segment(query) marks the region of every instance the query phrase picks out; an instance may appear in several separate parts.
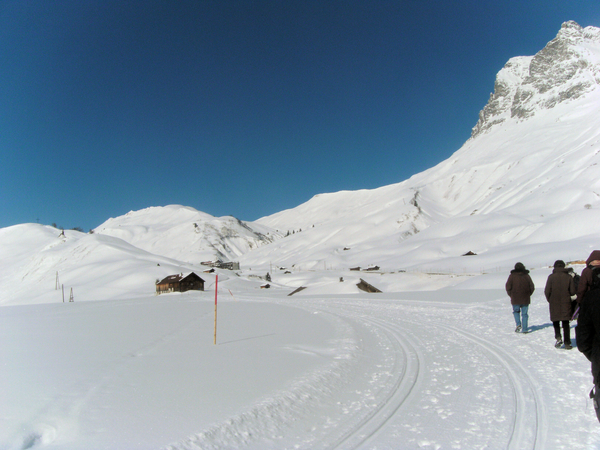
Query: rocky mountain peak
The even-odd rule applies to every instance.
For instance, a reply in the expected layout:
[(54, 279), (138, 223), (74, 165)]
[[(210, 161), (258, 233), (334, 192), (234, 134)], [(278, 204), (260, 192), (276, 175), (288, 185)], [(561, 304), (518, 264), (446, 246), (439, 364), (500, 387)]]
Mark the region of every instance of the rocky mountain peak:
[(497, 75), (494, 90), (487, 104), (479, 115), (479, 119), (471, 134), (473, 138), (508, 119), (524, 120), (532, 116), (540, 109), (550, 109), (560, 103), (580, 97), (594, 89), (600, 84), (600, 28), (592, 27), (583, 28), (573, 20), (563, 23), (556, 37), (534, 56), (511, 58)]

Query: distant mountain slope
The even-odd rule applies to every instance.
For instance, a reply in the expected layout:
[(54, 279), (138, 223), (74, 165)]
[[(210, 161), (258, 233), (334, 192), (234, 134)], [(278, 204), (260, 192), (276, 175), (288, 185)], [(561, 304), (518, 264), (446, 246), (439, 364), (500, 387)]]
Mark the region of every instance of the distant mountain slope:
[[(304, 282), (302, 270), (342, 269), (379, 267), (381, 271), (452, 271), (456, 273), (501, 270), (506, 273), (518, 260), (530, 267), (549, 265), (556, 259), (571, 260), (584, 259), (600, 244), (600, 30), (568, 22), (548, 45), (535, 56), (512, 58), (497, 75), (495, 91), (483, 110), (469, 140), (447, 160), (400, 183), (375, 189), (321, 194), (299, 206), (250, 223), (230, 217), (217, 218), (188, 207), (174, 205), (146, 209), (108, 220), (89, 234), (66, 230), (64, 237), (54, 228), (31, 223), (0, 229), (0, 304), (58, 302), (63, 294), (56, 289), (57, 273), (68, 297), (71, 287), (78, 300), (127, 298), (154, 293), (154, 281), (171, 274), (203, 269), (198, 263), (207, 260), (240, 260), (241, 274), (223, 270), (218, 282), (242, 289), (260, 289), (264, 272), (283, 267), (297, 272), (288, 283), (282, 270), (272, 283), (297, 287)], [(348, 292), (356, 286), (340, 287), (338, 271), (327, 283), (327, 292)], [(402, 290), (403, 277), (387, 283), (388, 289)], [(369, 282), (377, 285), (378, 272), (371, 272)], [(345, 279), (360, 279), (362, 274), (353, 273)]]
[(76, 301), (107, 299), (152, 295), (155, 291), (155, 281), (170, 274), (196, 269), (163, 256), (151, 254), (121, 240), (113, 237), (67, 230), (61, 236), (61, 231), (53, 227), (36, 224), (23, 224), (0, 229), (0, 275), (0, 304), (61, 302), (63, 284), (67, 303), (72, 289)]
[(139, 211), (132, 211), (123, 216), (109, 219), (94, 230), (98, 234), (117, 237), (143, 250), (190, 263), (197, 263), (216, 260), (229, 261), (237, 260), (240, 255), (270, 242), (279, 237), (266, 227), (259, 225), (250, 225), (233, 217), (225, 217), (217, 218), (192, 208), (179, 205), (147, 208)]
[[(401, 183), (371, 190), (318, 195), (298, 207), (259, 219), (257, 223), (283, 231), (304, 230), (243, 256), (242, 263), (255, 267), (268, 261), (286, 266), (301, 265), (306, 268), (383, 265), (389, 270), (427, 265), (470, 270), (513, 263), (519, 253), (538, 263), (552, 263), (536, 260), (536, 245), (555, 245), (558, 258), (586, 257), (590, 246), (600, 247), (597, 224), (600, 216), (600, 29), (593, 27), (582, 28), (573, 21), (564, 23), (556, 38), (535, 56), (512, 58), (496, 77), (495, 90), (480, 116), (471, 138), (446, 161)], [(476, 258), (460, 258), (468, 250), (478, 254)]]

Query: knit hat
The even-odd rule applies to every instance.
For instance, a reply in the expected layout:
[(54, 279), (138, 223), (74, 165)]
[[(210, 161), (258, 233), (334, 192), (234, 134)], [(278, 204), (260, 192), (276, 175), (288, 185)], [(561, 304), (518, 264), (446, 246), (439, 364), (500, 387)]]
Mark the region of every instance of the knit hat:
[(565, 266), (565, 262), (561, 260), (556, 260), (554, 264), (554, 268), (564, 268)]
[(521, 262), (517, 262), (515, 265), (515, 270), (518, 271), (525, 271), (525, 267)]

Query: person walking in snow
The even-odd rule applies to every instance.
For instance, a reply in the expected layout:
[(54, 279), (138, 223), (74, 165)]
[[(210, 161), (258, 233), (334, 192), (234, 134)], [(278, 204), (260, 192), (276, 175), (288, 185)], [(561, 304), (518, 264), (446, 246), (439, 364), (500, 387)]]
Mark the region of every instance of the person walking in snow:
[(590, 398), (592, 398), (598, 420), (600, 421), (600, 266), (590, 269), (588, 278), (589, 284), (589, 290), (584, 294), (580, 304), (580, 312), (577, 321), (577, 325), (575, 330), (576, 334), (578, 350), (584, 354), (591, 363), (591, 370), (593, 377), (594, 387), (590, 393)]
[(531, 296), (535, 289), (534, 283), (529, 275), (529, 272), (521, 262), (517, 262), (514, 269), (511, 272), (505, 285), (506, 291), (510, 298), (513, 309), (513, 313), (516, 325), (515, 332), (528, 333), (528, 308), (531, 302)]
[[(571, 307), (572, 315), (571, 320), (576, 320), (578, 313), (578, 307), (579, 305), (576, 300), (577, 296), (576, 294), (571, 296)], [(567, 268), (568, 273), (573, 279), (575, 288), (575, 292), (577, 292), (580, 278), (580, 275), (577, 274), (572, 267)]]
[(563, 339), (560, 328), (562, 323), (564, 338), (564, 349), (572, 349), (570, 334), (570, 321), (572, 314), (571, 296), (576, 294), (575, 284), (573, 278), (565, 267), (565, 263), (561, 259), (554, 262), (554, 268), (552, 274), (548, 277), (544, 292), (549, 305), (550, 319), (553, 323), (555, 334), (555, 347), (560, 348), (563, 344)]
[(592, 271), (594, 267), (600, 267), (600, 250), (593, 250), (586, 261), (586, 266), (583, 270), (580, 277), (577, 289), (577, 303), (580, 305), (583, 297), (590, 288), (592, 284)]

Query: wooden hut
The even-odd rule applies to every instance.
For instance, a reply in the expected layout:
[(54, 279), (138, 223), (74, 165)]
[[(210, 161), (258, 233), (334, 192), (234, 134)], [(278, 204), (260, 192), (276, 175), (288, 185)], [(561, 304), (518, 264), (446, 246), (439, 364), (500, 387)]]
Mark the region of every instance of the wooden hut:
[(172, 292), (185, 292), (189, 290), (197, 290), (204, 291), (204, 285), (205, 281), (193, 272), (186, 274), (177, 274), (168, 276), (162, 280), (158, 281), (156, 284), (156, 290), (157, 294)]
[(357, 287), (361, 290), (370, 293), (381, 293), (382, 291), (367, 282), (361, 278), (359, 283), (357, 283)]

